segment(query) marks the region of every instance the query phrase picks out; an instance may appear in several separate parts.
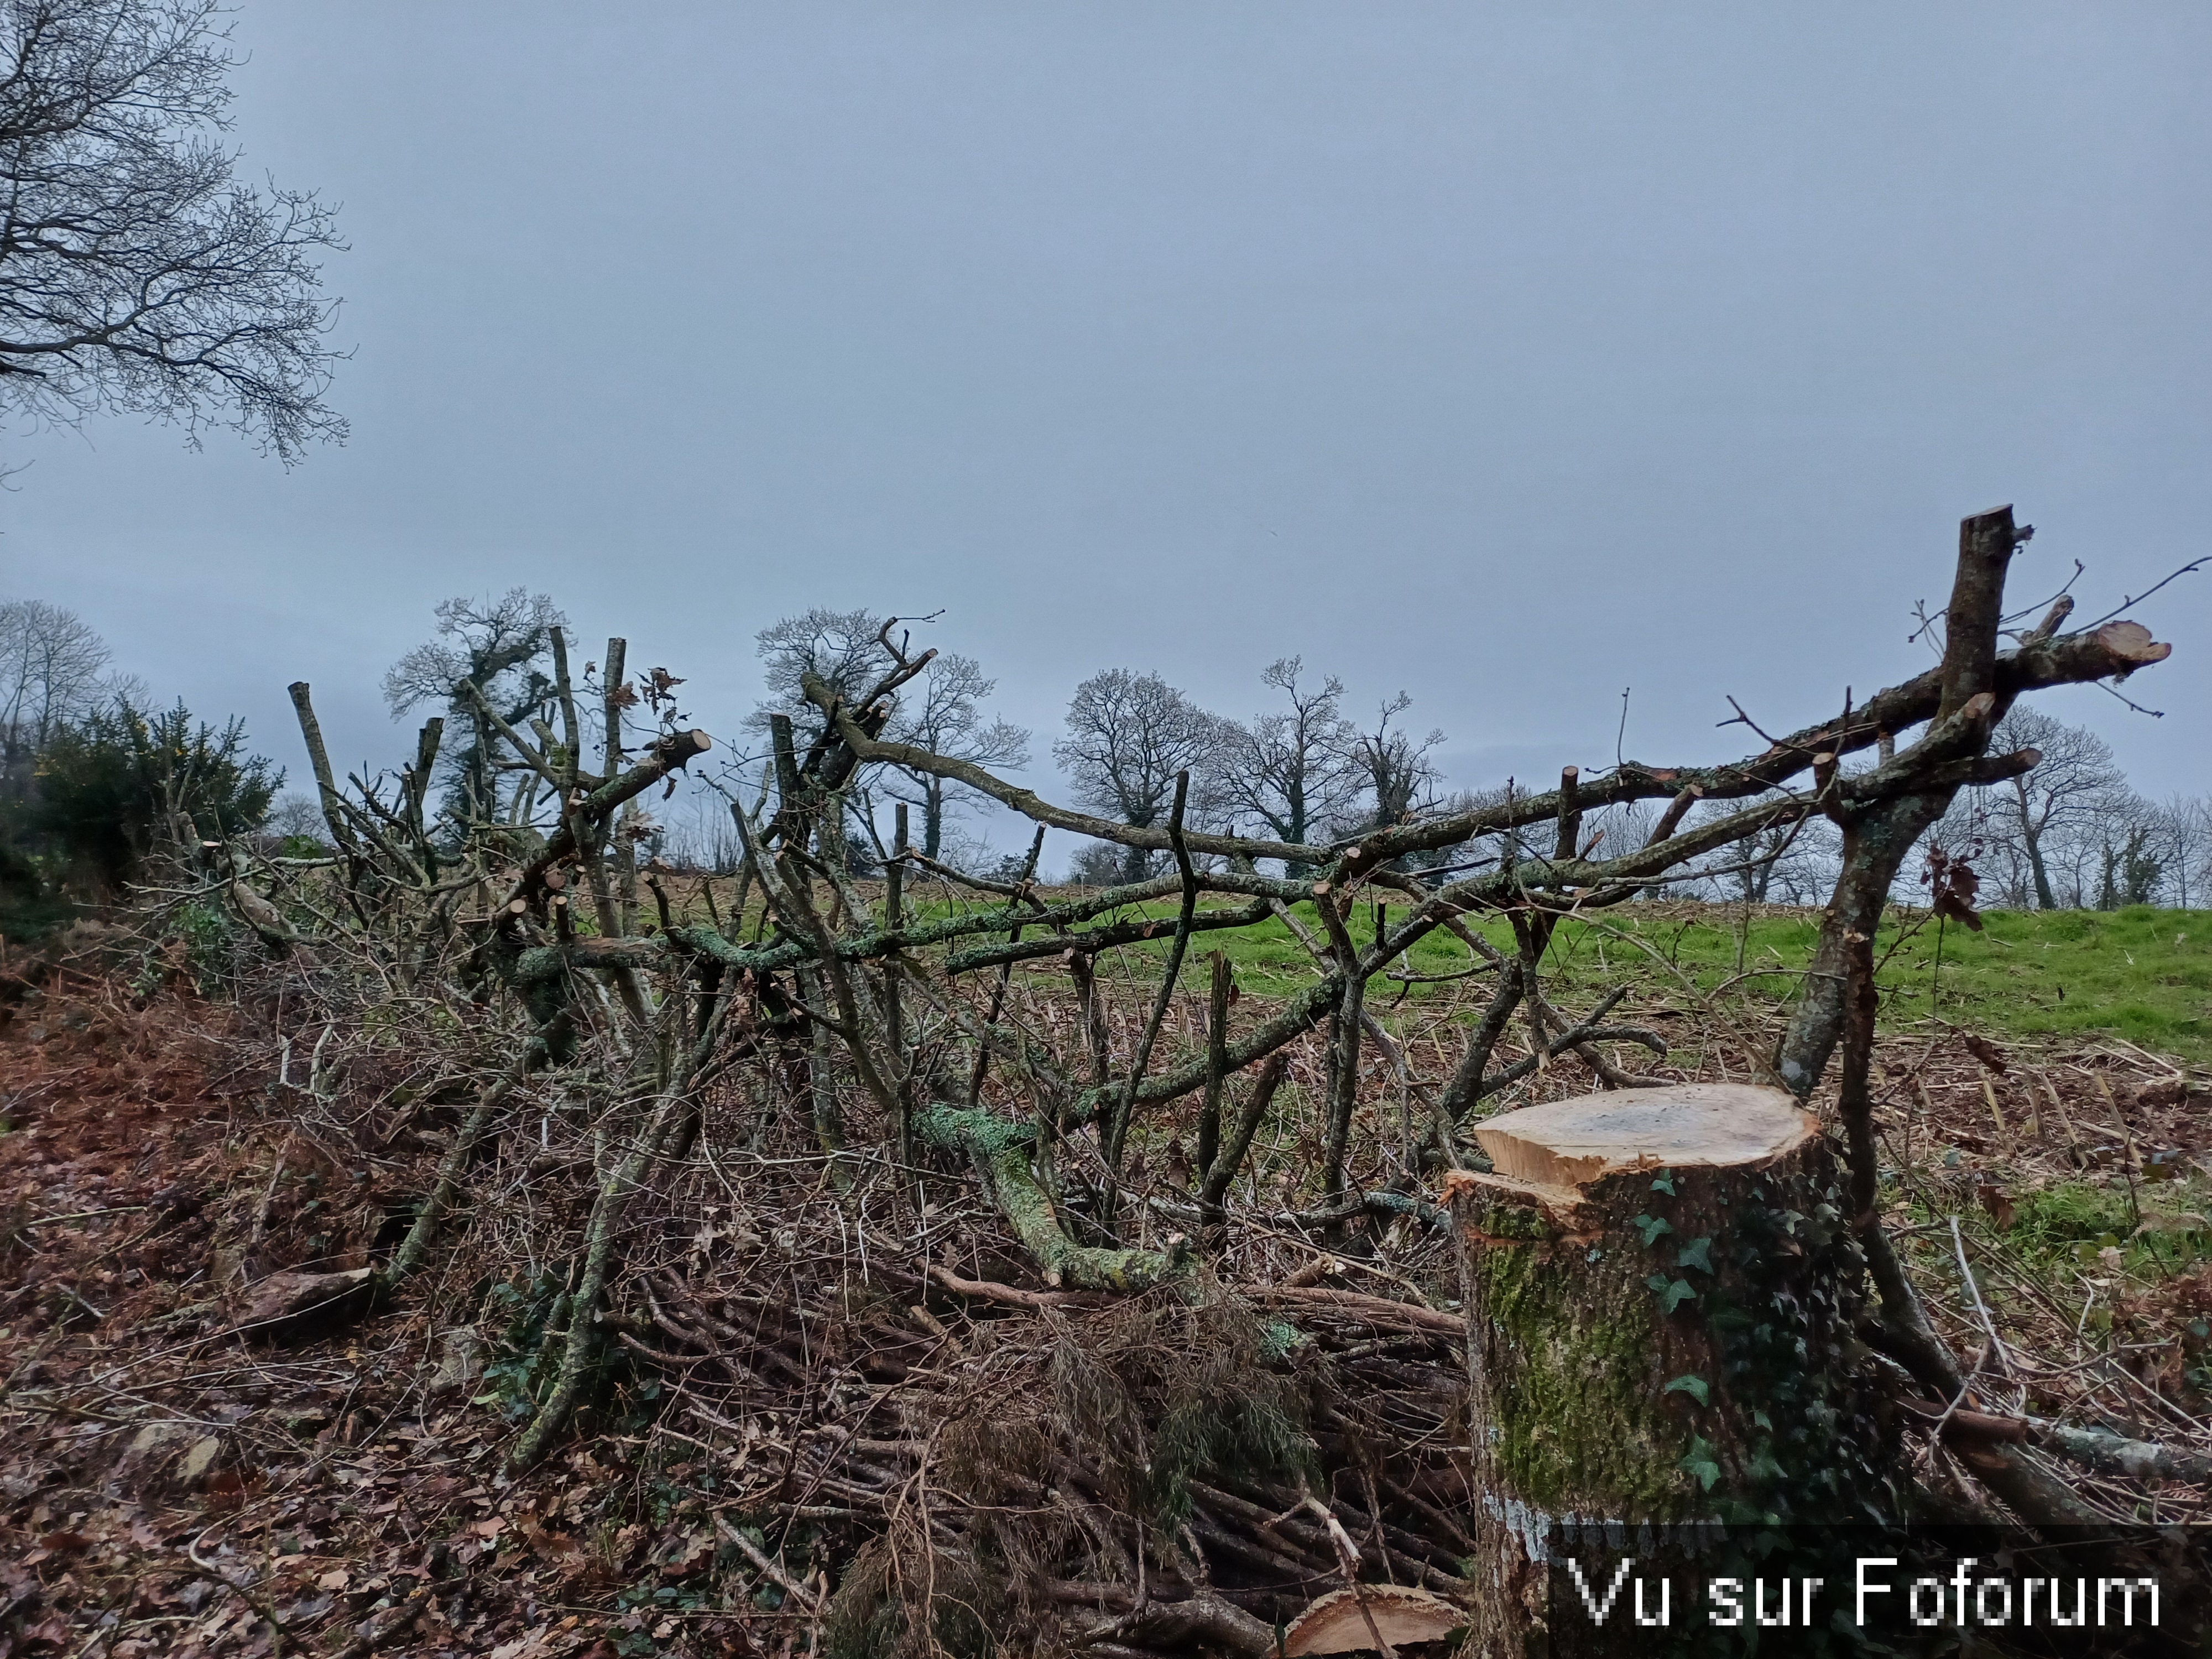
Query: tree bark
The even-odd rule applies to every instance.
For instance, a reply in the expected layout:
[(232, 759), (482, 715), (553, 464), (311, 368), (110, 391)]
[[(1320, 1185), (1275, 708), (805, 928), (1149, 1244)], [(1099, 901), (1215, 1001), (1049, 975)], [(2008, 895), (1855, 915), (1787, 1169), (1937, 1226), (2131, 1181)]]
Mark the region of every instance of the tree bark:
[(2031, 832), (2026, 838), (2026, 847), (2034, 885), (2038, 908), (2045, 911), (2054, 910), (2058, 908), (2043, 855), (2040, 836)]
[(343, 816), (325, 742), (311, 700), (309, 682), (302, 681), (293, 683), (288, 690), (295, 707), (318, 790), (318, 798), (337, 850), (350, 855), (357, 851), (354, 837)]

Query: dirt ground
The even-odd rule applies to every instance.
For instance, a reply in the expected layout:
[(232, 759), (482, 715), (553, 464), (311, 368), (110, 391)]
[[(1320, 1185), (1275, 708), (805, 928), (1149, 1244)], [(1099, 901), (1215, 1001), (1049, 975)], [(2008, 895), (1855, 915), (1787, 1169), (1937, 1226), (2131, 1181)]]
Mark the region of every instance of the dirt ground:
[(342, 1333), (261, 1343), (230, 1333), (244, 1310), (236, 1284), (276, 1267), (334, 1267), (364, 1260), (384, 1222), (382, 1195), (295, 1146), (286, 1167), (310, 1179), (246, 1181), (244, 1121), (268, 1079), (224, 1069), (224, 1011), (179, 994), (136, 1009), (96, 985), (76, 985), (19, 1006), (0, 1039), (0, 1654), (139, 1656), (319, 1651), (485, 1655), (761, 1650), (732, 1624), (617, 1605), (616, 1591), (652, 1543), (700, 1534), (704, 1520), (664, 1504), (665, 1529), (598, 1525), (631, 1475), (620, 1439), (600, 1438), (508, 1486), (494, 1475), (492, 1452), (506, 1427), (441, 1373), (423, 1316), (404, 1307)]
[[(654, 1425), (649, 1395), (619, 1395), (546, 1464), (511, 1482), (498, 1469), (513, 1425), (483, 1389), (482, 1362), (423, 1311), (438, 1298), (428, 1285), (372, 1317), (329, 1325), (254, 1317), (273, 1274), (358, 1271), (389, 1248), (438, 1140), (433, 1132), (368, 1162), (282, 1128), (281, 1078), (231, 1040), (238, 1014), (177, 984), (135, 998), (106, 981), (64, 977), (8, 1008), (0, 1040), (0, 1654), (85, 1659), (270, 1653), (537, 1656), (790, 1653), (823, 1580), (772, 1584), (700, 1470), (729, 1448), (697, 1422)], [(1994, 1409), (2030, 1409), (2212, 1450), (2203, 1364), (2212, 1340), (2212, 1273), (2187, 1255), (2130, 1263), (2145, 1238), (2212, 1234), (2202, 1207), (2212, 1152), (2202, 1079), (2121, 1045), (2054, 1054), (1988, 1054), (1937, 1028), (1887, 1040), (1881, 1056), (1881, 1124), (1894, 1166), (1891, 1209), (1940, 1323), (1963, 1352), (1980, 1340), (1940, 1213), (1972, 1216), (1977, 1271), (2015, 1358)], [(2060, 1189), (2133, 1205), (2126, 1236), (2065, 1244), (2023, 1232), (2043, 1193)], [(2208, 1494), (2172, 1486), (2155, 1496), (2155, 1519), (2203, 1519)], [(933, 1352), (990, 1346), (915, 1307)], [(2085, 1479), (2082, 1489), (2117, 1516), (2142, 1513), (2141, 1492)], [(1559, 1066), (1555, 1090), (1588, 1086)], [(978, 1276), (1017, 1276), (1003, 1258)], [(698, 1447), (701, 1468), (669, 1453)]]

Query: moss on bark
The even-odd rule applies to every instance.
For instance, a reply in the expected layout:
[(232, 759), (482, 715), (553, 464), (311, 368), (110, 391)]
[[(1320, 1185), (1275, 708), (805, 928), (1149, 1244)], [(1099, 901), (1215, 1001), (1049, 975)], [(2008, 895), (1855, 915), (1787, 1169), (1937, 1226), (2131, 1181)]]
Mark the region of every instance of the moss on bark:
[(1852, 1324), (1863, 1304), (1864, 1263), (1841, 1219), (1837, 1173), (1823, 1144), (1814, 1142), (1762, 1169), (1623, 1171), (1585, 1188), (1580, 1207), (1560, 1217), (1497, 1193), (1474, 1214), (1495, 1413), (1491, 1438), (1504, 1494), (1551, 1518), (1865, 1521), (1896, 1516), (1893, 1439), (1880, 1423)]
[(1071, 1240), (1060, 1223), (1051, 1198), (1036, 1176), (1031, 1152), (1034, 1128), (980, 1109), (966, 1109), (939, 1104), (917, 1115), (915, 1126), (926, 1144), (969, 1158), (987, 1183), (999, 1206), (1048, 1284), (1075, 1289), (1131, 1291), (1144, 1289), (1187, 1274), (1193, 1261), (1186, 1253), (1082, 1246)]

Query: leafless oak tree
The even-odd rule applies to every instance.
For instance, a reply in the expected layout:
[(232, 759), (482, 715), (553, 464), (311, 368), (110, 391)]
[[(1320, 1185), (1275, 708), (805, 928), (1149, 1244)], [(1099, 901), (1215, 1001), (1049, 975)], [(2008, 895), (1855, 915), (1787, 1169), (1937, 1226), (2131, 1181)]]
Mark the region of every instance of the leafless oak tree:
[[(498, 787), (502, 773), (523, 772), (526, 789), (534, 788), (538, 775), (514, 761), (501, 762), (495, 735), (497, 721), (522, 724), (550, 697), (555, 684), (541, 666), (563, 617), (548, 596), (516, 586), (495, 600), (457, 595), (436, 606), (437, 636), (408, 652), (386, 672), (382, 688), (395, 720), (424, 703), (442, 705), (473, 734), (473, 741), (448, 759), (455, 785), (454, 811), (473, 822), (485, 822), (501, 815), (514, 822), (527, 822), (526, 810), (501, 811)], [(618, 682), (621, 667), (610, 663), (610, 672)]]
[(41, 601), (19, 600), (0, 604), (0, 758), (11, 771), (21, 760), (42, 749), (64, 721), (85, 712), (104, 694), (111, 652), (98, 633), (71, 611)]
[(2212, 800), (2173, 793), (2154, 808), (2161, 835), (2170, 855), (2167, 868), (2176, 908), (2189, 908), (2193, 896), (2201, 902), (2207, 884), (2212, 882)]
[(1431, 755), (1445, 740), (1443, 730), (1433, 728), (1418, 742), (1403, 726), (1394, 727), (1394, 721), (1412, 706), (1411, 696), (1403, 691), (1379, 704), (1376, 726), (1371, 731), (1358, 729), (1353, 734), (1348, 757), (1369, 794), (1368, 826), (1386, 827), (1409, 822), (1436, 786), (1438, 775)]
[(2125, 782), (2106, 742), (2085, 728), (2069, 726), (2032, 708), (2014, 708), (1991, 740), (2001, 746), (2036, 749), (2044, 759), (2031, 773), (2014, 777), (1991, 811), (1992, 820), (2015, 838), (2030, 877), (2035, 903), (2043, 910), (2058, 908), (2063, 900), (2052, 879), (2052, 867), (2067, 854), (2075, 866), (2069, 898), (2076, 905), (2084, 902), (2085, 865), (2095, 856), (2094, 838), (2099, 818)]
[[(1069, 706), (1065, 736), (1054, 746), (1054, 754), (1069, 775), (1078, 802), (1139, 830), (1159, 830), (1176, 793), (1177, 775), (1206, 771), (1223, 743), (1223, 722), (1155, 674), (1115, 668), (1096, 674), (1079, 685)], [(1125, 843), (1125, 876), (1130, 881), (1142, 880), (1148, 860), (1146, 847)]]
[(777, 714), (819, 728), (819, 714), (807, 702), (800, 688), (805, 676), (816, 676), (848, 696), (857, 696), (878, 677), (892, 659), (883, 632), (897, 620), (880, 618), (865, 609), (845, 611), (815, 606), (799, 615), (781, 618), (756, 635), (767, 696), (747, 718), (747, 728), (765, 736)]
[(1282, 692), (1288, 707), (1257, 715), (1249, 723), (1224, 722), (1210, 773), (1212, 792), (1223, 814), (1262, 823), (1277, 840), (1304, 846), (1335, 831), (1351, 814), (1358, 794), (1360, 775), (1355, 757), (1359, 733), (1339, 712), (1345, 686), (1335, 676), (1326, 677), (1318, 686), (1302, 684), (1303, 659), (1290, 656), (1273, 662), (1262, 673), (1262, 683)]
[[(885, 731), (892, 739), (988, 767), (1024, 768), (1029, 763), (1030, 731), (1001, 719), (987, 720), (980, 706), (996, 688), (974, 658), (952, 653), (937, 655), (908, 690)], [(955, 781), (927, 773), (904, 775), (912, 793), (894, 787), (889, 793), (921, 808), (922, 818), (921, 851), (933, 860), (942, 854), (947, 812), (975, 793)]]
[[(801, 689), (810, 676), (855, 700), (885, 674), (912, 660), (917, 668), (895, 694), (887, 731), (895, 740), (988, 766), (1026, 767), (1030, 732), (1001, 719), (987, 719), (981, 706), (996, 687), (973, 658), (931, 651), (909, 659), (910, 635), (899, 629), (900, 617), (879, 617), (867, 610), (842, 611), (817, 606), (774, 623), (757, 635), (768, 696), (746, 719), (747, 728), (773, 740), (776, 720), (791, 721), (796, 745), (803, 750), (822, 738), (821, 715)], [(933, 860), (945, 854), (948, 817), (973, 792), (941, 778), (890, 771), (902, 781), (887, 793), (921, 809), (921, 852)], [(861, 769), (846, 784), (847, 807), (865, 830), (872, 787), (885, 769)]]
[(320, 293), (319, 255), (339, 246), (332, 211), (311, 192), (254, 189), (234, 178), (236, 155), (225, 143), (230, 43), (216, 0), (6, 0), (0, 15), (0, 405), (66, 422), (98, 412), (130, 411), (183, 424), (193, 441), (208, 424), (232, 426), (290, 465), (310, 441), (343, 439), (346, 423), (322, 401), (337, 354), (325, 342), (335, 305)]

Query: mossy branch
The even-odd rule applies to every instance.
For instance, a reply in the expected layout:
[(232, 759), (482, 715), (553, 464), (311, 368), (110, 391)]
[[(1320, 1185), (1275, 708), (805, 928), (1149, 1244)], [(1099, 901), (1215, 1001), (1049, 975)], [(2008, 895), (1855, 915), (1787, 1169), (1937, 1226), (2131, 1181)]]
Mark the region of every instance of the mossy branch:
[(1088, 1247), (1077, 1244), (1061, 1225), (1051, 1198), (1036, 1176), (1032, 1155), (1035, 1126), (1010, 1121), (988, 1111), (938, 1105), (917, 1113), (913, 1125), (924, 1144), (966, 1158), (973, 1164), (1025, 1249), (1029, 1251), (1047, 1283), (1056, 1287), (1105, 1291), (1139, 1291), (1187, 1275), (1192, 1262), (1184, 1252)]

